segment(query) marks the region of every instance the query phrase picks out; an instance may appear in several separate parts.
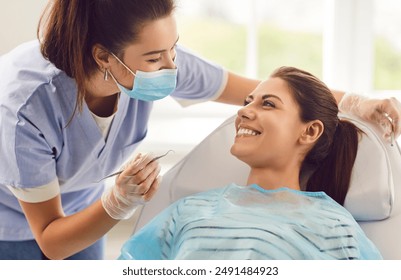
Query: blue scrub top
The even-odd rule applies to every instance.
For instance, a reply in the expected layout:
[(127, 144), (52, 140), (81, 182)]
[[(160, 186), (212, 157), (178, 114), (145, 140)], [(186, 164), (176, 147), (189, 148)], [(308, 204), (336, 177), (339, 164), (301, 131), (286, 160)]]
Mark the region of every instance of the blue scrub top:
[[(103, 183), (93, 183), (118, 169), (128, 159), (147, 134), (147, 125), (153, 102), (145, 102), (130, 98), (124, 94), (120, 96), (118, 107), (106, 142), (88, 108), (84, 103), (82, 113), (77, 113), (67, 127), (75, 107), (77, 90), (75, 81), (58, 69), (41, 55), (38, 41), (32, 41), (22, 45), (0, 58), (0, 207), (0, 240), (24, 240), (34, 238), (31, 232), (17, 200), (6, 186), (21, 188), (33, 188), (43, 186), (55, 180), (59, 182), (64, 211), (68, 215), (82, 210), (99, 198), (104, 188)], [(176, 63), (178, 70), (177, 88), (171, 96), (184, 105), (186, 100), (197, 102), (216, 99), (224, 89), (227, 79), (227, 72), (219, 66), (198, 57), (178, 45)]]

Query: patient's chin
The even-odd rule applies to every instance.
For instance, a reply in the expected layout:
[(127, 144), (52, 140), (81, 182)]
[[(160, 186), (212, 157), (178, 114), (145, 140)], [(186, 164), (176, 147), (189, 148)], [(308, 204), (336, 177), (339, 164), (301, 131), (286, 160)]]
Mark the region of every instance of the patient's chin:
[(235, 144), (233, 144), (230, 149), (230, 153), (234, 156), (238, 158), (238, 156), (237, 156), (239, 152)]
[(249, 159), (249, 157), (250, 153), (243, 150), (241, 150), (236, 147), (235, 148), (235, 144), (231, 147), (230, 151), (231, 155), (232, 155), (238, 159), (239, 160), (243, 162), (248, 165), (249, 165), (247, 158)]

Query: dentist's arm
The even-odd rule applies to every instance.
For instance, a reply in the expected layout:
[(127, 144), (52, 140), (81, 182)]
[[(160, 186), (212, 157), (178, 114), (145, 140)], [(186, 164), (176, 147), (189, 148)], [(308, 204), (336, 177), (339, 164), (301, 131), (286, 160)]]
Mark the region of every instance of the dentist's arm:
[(391, 135), (393, 132), (396, 139), (401, 133), (400, 119), (401, 113), (401, 103), (394, 97), (382, 99), (371, 98), (363, 95), (352, 93), (346, 93), (339, 103), (339, 108), (341, 112), (357, 116), (369, 122), (377, 124), (382, 128), (384, 137), (390, 141)]
[(225, 88), (219, 98), (214, 101), (229, 104), (242, 106), (246, 97), (252, 92), (261, 81), (247, 78), (230, 72), (228, 74), (228, 80)]
[[(239, 105), (242, 106), (245, 99), (256, 87), (261, 81), (255, 79), (251, 79), (229, 72), (228, 75), (228, 80), (225, 88), (223, 92), (219, 98), (214, 101), (235, 105)], [(338, 104), (344, 95), (343, 91), (336, 90), (332, 90), (333, 94)]]
[(125, 167), (124, 171), (116, 178), (115, 185), (107, 190), (103, 195), (101, 200), (99, 200), (85, 209), (72, 215), (66, 216), (62, 207), (60, 194), (53, 198), (44, 202), (32, 203), (26, 202), (19, 200), (21, 206), (36, 240), (43, 253), (50, 259), (64, 259), (90, 246), (104, 235), (115, 225), (122, 219), (128, 218), (136, 209), (140, 205), (150, 200), (154, 195), (159, 187), (160, 179), (159, 175), (160, 167), (157, 161), (152, 161), (153, 157), (140, 155)]

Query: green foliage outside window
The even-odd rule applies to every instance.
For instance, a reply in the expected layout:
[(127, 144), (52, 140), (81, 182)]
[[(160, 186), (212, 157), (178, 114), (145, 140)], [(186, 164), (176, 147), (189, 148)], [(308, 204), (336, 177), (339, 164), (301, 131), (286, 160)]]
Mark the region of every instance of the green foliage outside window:
[[(246, 53), (247, 31), (245, 25), (240, 25), (217, 19), (195, 19), (182, 20), (179, 24), (180, 43), (206, 58), (218, 63), (226, 68), (239, 74), (246, 74)], [(257, 78), (264, 79), (276, 68), (284, 65), (302, 68), (322, 78), (322, 35), (317, 33), (310, 33), (285, 30), (271, 24), (261, 24), (258, 29), (259, 38), (258, 49), (258, 71)], [(401, 90), (401, 52), (397, 51), (390, 43), (382, 38), (376, 40), (374, 84), (375, 89), (384, 90)]]

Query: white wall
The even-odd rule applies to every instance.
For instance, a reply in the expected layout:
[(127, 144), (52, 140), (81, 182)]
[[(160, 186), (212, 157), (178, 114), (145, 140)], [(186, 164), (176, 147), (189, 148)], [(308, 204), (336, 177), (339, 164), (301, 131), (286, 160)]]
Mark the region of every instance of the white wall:
[(26, 41), (31, 40), (36, 38), (36, 31), (38, 22), (42, 11), (45, 7), (48, 1), (46, 0), (0, 0), (0, 55), (4, 54), (19, 44)]

